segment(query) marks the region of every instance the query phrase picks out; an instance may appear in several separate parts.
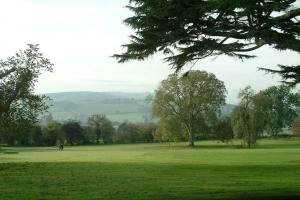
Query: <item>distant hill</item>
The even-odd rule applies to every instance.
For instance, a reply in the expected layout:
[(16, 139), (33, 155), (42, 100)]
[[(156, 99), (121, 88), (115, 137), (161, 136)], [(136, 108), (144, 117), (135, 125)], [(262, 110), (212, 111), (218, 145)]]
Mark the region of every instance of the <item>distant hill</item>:
[[(72, 119), (78, 120), (84, 123), (90, 115), (95, 114), (105, 114), (110, 120), (120, 122), (128, 121), (133, 122), (142, 122), (151, 121), (151, 106), (145, 102), (145, 98), (151, 93), (137, 93), (115, 92), (65, 92), (61, 93), (53, 93), (45, 94), (52, 99), (49, 103), (52, 105), (49, 110), (54, 119), (61, 121)], [(234, 105), (227, 104), (222, 110), (222, 115), (227, 115), (231, 113), (234, 107)]]
[(150, 93), (136, 93), (114, 92), (64, 92), (62, 93), (50, 93), (45, 95), (49, 96), (52, 100), (50, 102), (51, 106), (49, 110), (55, 120), (64, 121), (70, 119), (81, 120), (79, 121), (85, 122), (90, 115), (95, 114), (104, 114), (108, 117), (113, 121), (124, 122), (122, 121), (142, 122), (150, 120), (150, 114), (151, 110), (150, 106), (146, 104), (144, 100)]

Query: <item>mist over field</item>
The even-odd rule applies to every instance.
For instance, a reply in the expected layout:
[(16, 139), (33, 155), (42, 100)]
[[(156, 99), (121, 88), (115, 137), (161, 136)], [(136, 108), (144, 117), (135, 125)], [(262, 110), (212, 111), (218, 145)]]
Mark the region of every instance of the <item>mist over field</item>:
[[(65, 121), (69, 119), (73, 119), (78, 120), (85, 123), (90, 115), (101, 113), (106, 115), (110, 120), (120, 123), (125, 122), (148, 122), (155, 121), (151, 115), (152, 109), (151, 103), (145, 100), (148, 95), (154, 95), (151, 93), (139, 93), (117, 92), (66, 92), (62, 93), (51, 93), (45, 94), (51, 98), (49, 104), (53, 105), (49, 108), (49, 114), (51, 114), (54, 119), (61, 121)], [(222, 108), (221, 116), (229, 116), (235, 106), (231, 104), (228, 104)]]

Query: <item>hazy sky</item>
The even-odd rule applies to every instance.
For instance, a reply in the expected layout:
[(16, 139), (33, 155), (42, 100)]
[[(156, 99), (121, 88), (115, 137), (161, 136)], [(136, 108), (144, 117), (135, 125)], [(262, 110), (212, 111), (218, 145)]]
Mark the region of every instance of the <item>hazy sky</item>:
[[(26, 43), (39, 43), (43, 53), (55, 64), (54, 73), (44, 73), (41, 77), (35, 92), (42, 93), (69, 91), (115, 91), (138, 92), (153, 92), (161, 80), (165, 79), (172, 71), (171, 67), (162, 61), (162, 56), (158, 55), (144, 62), (132, 62), (124, 64), (118, 64), (110, 55), (122, 52), (120, 45), (127, 42), (131, 30), (121, 22), (131, 14), (125, 7), (127, 0), (0, 0), (0, 6), (1, 10), (0, 15), (1, 34), (0, 41), (0, 58), (5, 58), (26, 47)], [(299, 54), (288, 52), (279, 52), (266, 47), (255, 51), (259, 58), (242, 62), (233, 58), (221, 57), (216, 59), (210, 58), (198, 62), (194, 69), (206, 70), (215, 73), (218, 78), (225, 82), (228, 93), (228, 102), (237, 103), (237, 94), (240, 88), (250, 85), (257, 91), (278, 83), (279, 78), (269, 75), (257, 70), (258, 66), (274, 68), (278, 64), (299, 64), (300, 58)]]

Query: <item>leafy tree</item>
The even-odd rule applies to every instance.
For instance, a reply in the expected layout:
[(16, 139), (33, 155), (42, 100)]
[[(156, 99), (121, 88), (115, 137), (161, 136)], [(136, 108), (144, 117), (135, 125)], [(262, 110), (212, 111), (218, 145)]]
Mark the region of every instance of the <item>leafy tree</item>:
[(186, 132), (184, 127), (185, 126), (180, 123), (179, 123), (171, 118), (160, 118), (159, 123), (158, 129), (155, 131), (154, 136), (155, 141), (163, 142), (180, 141), (188, 140), (188, 138), (186, 134), (183, 134)]
[(245, 144), (250, 148), (256, 144), (257, 137), (258, 137), (261, 132), (262, 134), (263, 128), (263, 124), (259, 122), (263, 121), (262, 120), (261, 117), (261, 113), (257, 110), (256, 109), (254, 101), (255, 92), (254, 91), (250, 86), (247, 86), (246, 88), (240, 91), (239, 95), (240, 101), (239, 105), (235, 108), (231, 115), (231, 119), (233, 131), (236, 137), (244, 139), (243, 140), (244, 144)]
[(136, 124), (132, 123), (124, 123), (120, 124), (114, 138), (115, 142), (120, 143), (139, 143), (143, 142), (144, 143), (153, 142), (154, 140), (154, 135), (157, 128), (157, 125), (156, 125), (152, 123), (140, 123)]
[(115, 130), (113, 126), (112, 127), (112, 122), (106, 118), (106, 119), (103, 123), (101, 127), (102, 133), (102, 139), (104, 144), (108, 144), (113, 143), (113, 138), (115, 134)]
[[(16, 142), (17, 135), (15, 131), (13, 131), (5, 129), (0, 129), (0, 140), (1, 144), (5, 144), (10, 146), (14, 146)], [(0, 147), (1, 149), (1, 145)]]
[[(11, 146), (18, 145), (29, 145), (30, 143), (30, 132), (34, 125), (25, 120), (23, 121), (21, 120), (16, 123), (15, 122), (13, 127), (11, 123), (9, 126), (0, 126), (0, 133), (2, 138), (2, 142)], [(1, 121), (0, 123), (1, 125)]]
[(218, 120), (216, 127), (216, 138), (220, 140), (224, 143), (224, 142), (228, 143), (234, 136), (233, 137), (233, 132), (231, 124), (231, 120), (230, 117), (225, 117)]
[(88, 120), (88, 124), (94, 129), (94, 132), (96, 136), (96, 143), (99, 143), (100, 138), (101, 134), (101, 128), (100, 128), (102, 125), (104, 121), (105, 120), (106, 120), (104, 115), (94, 115), (90, 116)]
[(176, 123), (180, 124), (185, 128), (185, 132), (188, 136), (189, 143), (190, 147), (194, 145), (194, 135), (197, 133), (203, 133), (215, 117), (220, 111), (220, 107), (225, 104), (225, 96), (226, 90), (223, 82), (217, 79), (215, 75), (200, 71), (191, 71), (182, 77), (177, 74), (171, 74), (167, 79), (162, 81), (159, 87), (155, 92), (155, 95), (153, 103), (153, 115), (167, 121), (173, 121)]
[(44, 142), (45, 145), (54, 146), (58, 141), (61, 143), (65, 142), (64, 141), (64, 138), (62, 130), (62, 127), (60, 123), (50, 120), (42, 129), (43, 134)]
[(139, 130), (137, 126), (135, 124), (131, 123), (123, 123), (119, 125), (115, 139), (116, 142), (119, 143), (136, 143), (138, 141), (139, 135)]
[(52, 71), (53, 64), (46, 58), (45, 59), (40, 51), (38, 45), (33, 45), (29, 44), (27, 49), (16, 54), (12, 57), (10, 57), (5, 60), (0, 60), (0, 126), (8, 128), (9, 127), (14, 127), (22, 125), (26, 125), (34, 123), (38, 121), (37, 119), (40, 113), (44, 112), (48, 107), (46, 103), (46, 96), (34, 94), (34, 87), (38, 78), (42, 71)]
[(139, 130), (139, 142), (147, 142), (145, 143), (153, 142), (154, 140), (154, 134), (157, 129), (157, 125), (153, 123), (142, 123), (137, 125)]
[(36, 146), (40, 146), (44, 145), (44, 140), (43, 136), (42, 127), (39, 125), (35, 125), (31, 130), (30, 132), (31, 144)]
[(115, 132), (115, 130), (112, 125), (112, 122), (103, 115), (91, 115), (88, 120), (88, 124), (93, 128), (96, 136), (96, 141), (98, 144), (101, 137), (102, 137), (104, 143), (112, 143), (113, 139), (113, 136)]
[(261, 113), (260, 115), (262, 120), (259, 122), (264, 122), (264, 130), (268, 132), (272, 136), (277, 136), (280, 131), (285, 127), (290, 127), (295, 117), (297, 118), (300, 105), (300, 97), (298, 93), (293, 93), (291, 87), (284, 85), (274, 86), (270, 87), (265, 90), (259, 92), (254, 98), (255, 102), (255, 106), (258, 111), (259, 109)]
[[(134, 15), (124, 20), (125, 24), (131, 27), (136, 32), (130, 38), (130, 43), (122, 46), (127, 49), (124, 53), (113, 55), (121, 62), (132, 60), (143, 60), (156, 53), (161, 52), (166, 56), (165, 60), (172, 65), (177, 71), (187, 64), (211, 56), (216, 56), (225, 55), (242, 59), (246, 59), (256, 57), (248, 53), (267, 45), (281, 51), (288, 50), (300, 52), (300, 27), (299, 22), (300, 10), (295, 3), (297, 0), (241, 0), (237, 1), (229, 0), (213, 0), (209, 1), (197, 0), (174, 0), (170, 1), (166, 0), (159, 1), (147, 0), (130, 0), (128, 7)], [(295, 83), (299, 83), (299, 78), (300, 74), (299, 65), (291, 68), (286, 67), (277, 72), (283, 74), (285, 78), (291, 78)], [(291, 71), (292, 77), (288, 76)], [(296, 78), (292, 75), (295, 74)]]
[(82, 125), (83, 131), (83, 144), (91, 144), (95, 143), (98, 144), (97, 141), (94, 128), (90, 126), (88, 124), (83, 126)]
[(75, 143), (80, 143), (84, 139), (83, 136), (83, 129), (80, 124), (79, 122), (70, 120), (70, 121), (65, 122), (62, 126), (62, 131), (64, 132), (65, 136), (66, 139), (69, 144), (72, 145)]

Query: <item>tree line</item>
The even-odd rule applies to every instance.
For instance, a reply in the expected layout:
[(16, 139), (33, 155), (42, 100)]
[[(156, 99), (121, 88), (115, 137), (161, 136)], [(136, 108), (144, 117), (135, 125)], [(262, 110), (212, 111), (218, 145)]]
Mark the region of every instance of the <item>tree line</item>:
[(0, 62), (0, 138), (2, 144), (13, 145), (25, 145), (48, 146), (64, 143), (72, 145), (81, 144), (98, 144), (152, 142), (177, 141), (188, 141), (190, 146), (194, 145), (194, 140), (209, 139), (219, 139), (225, 142), (235, 138), (240, 138), (245, 146), (251, 147), (255, 146), (257, 138), (267, 136), (276, 137), (282, 129), (293, 125), (294, 134), (299, 135), (299, 112), (300, 104), (299, 93), (294, 93), (292, 87), (288, 85), (273, 86), (257, 93), (249, 86), (242, 90), (239, 95), (240, 101), (230, 116), (224, 117), (220, 115), (222, 106), (224, 106), (227, 92), (224, 83), (213, 74), (204, 71), (192, 70), (185, 73), (173, 73), (160, 83), (153, 96), (149, 96), (147, 100), (152, 106), (153, 110), (152, 115), (159, 120), (157, 124), (146, 123), (142, 124), (124, 123), (117, 127), (113, 126), (112, 122), (103, 115), (94, 115), (89, 118), (86, 125), (72, 120), (62, 123), (51, 120), (45, 125), (39, 125), (38, 120), (40, 115), (47, 111), (48, 105), (47, 97), (34, 94), (34, 87), (37, 80), (42, 71), (52, 71), (52, 65), (48, 59), (44, 58), (37, 45), (29, 45), (28, 49), (21, 51), (12, 57)]
[(170, 75), (167, 79), (161, 82), (153, 97), (147, 97), (147, 101), (151, 103), (153, 107), (153, 116), (158, 118), (158, 123), (123, 123), (117, 126), (112, 123), (105, 115), (94, 115), (90, 116), (87, 123), (81, 125), (79, 121), (70, 120), (63, 123), (59, 123), (51, 118), (43, 125), (35, 123), (16, 129), (4, 129), (0, 130), (0, 143), (8, 145), (37, 146), (52, 146), (60, 144), (78, 145), (89, 144), (153, 143), (151, 142), (158, 142), (188, 141), (190, 146), (194, 146), (194, 141), (200, 140), (211, 139), (219, 140), (223, 142), (228, 142), (235, 138), (241, 139), (243, 145), (250, 148), (255, 146), (257, 139), (264, 137), (278, 137), (280, 132), (285, 128), (292, 128), (293, 132), (295, 136), (300, 136), (300, 120), (299, 115), (300, 101), (300, 97), (299, 93), (295, 93), (291, 87), (287, 85), (272, 86), (257, 93), (249, 86), (241, 90), (239, 94), (240, 102), (229, 116), (221, 116), (220, 109), (225, 103), (226, 89), (222, 81), (218, 80), (213, 74), (201, 71), (191, 71), (187, 74), (182, 75), (174, 74)]
[(153, 106), (153, 115), (159, 118), (159, 132), (166, 137), (182, 137), (189, 141), (190, 146), (194, 146), (194, 140), (198, 140), (202, 138), (211, 138), (220, 139), (223, 141), (227, 141), (233, 138), (237, 138), (242, 139), (243, 145), (249, 147), (255, 146), (257, 138), (266, 136), (275, 137), (285, 128), (291, 128), (293, 124), (295, 133), (299, 123), (297, 120), (300, 112), (300, 94), (293, 91), (292, 87), (288, 85), (273, 86), (261, 91), (257, 93), (249, 86), (241, 90), (239, 94), (240, 103), (234, 109), (230, 116), (222, 117), (220, 114), (221, 107), (225, 104), (226, 89), (222, 81), (218, 80), (214, 74), (208, 73), (203, 71), (195, 70), (182, 75), (174, 74), (170, 75), (166, 80), (162, 81), (152, 100)]
[(63, 123), (60, 123), (54, 120), (50, 120), (46, 123), (42, 125), (38, 123), (32, 125), (28, 127), (16, 130), (16, 129), (9, 131), (0, 131), (0, 144), (11, 146), (56, 146), (61, 144), (74, 145), (103, 144), (111, 144), (116, 143), (120, 144), (133, 143), (140, 143), (155, 142), (154, 134), (157, 128), (157, 124), (147, 123), (140, 123), (136, 124), (132, 123), (123, 123), (116, 127), (113, 126), (112, 122), (103, 115), (92, 115), (89, 119), (88, 123), (82, 124), (78, 121), (70, 120)]

